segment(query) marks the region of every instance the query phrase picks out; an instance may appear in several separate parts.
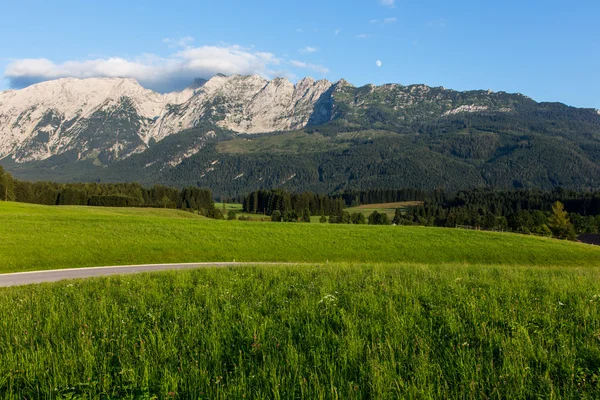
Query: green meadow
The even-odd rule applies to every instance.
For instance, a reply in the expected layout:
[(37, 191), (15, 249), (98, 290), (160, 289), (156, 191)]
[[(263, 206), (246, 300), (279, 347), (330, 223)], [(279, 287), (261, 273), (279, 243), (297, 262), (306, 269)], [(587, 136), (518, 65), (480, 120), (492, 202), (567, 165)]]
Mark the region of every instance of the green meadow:
[(47, 269), (149, 263), (220, 261), (261, 262), (290, 262), (407, 263), (432, 264), (563, 266), (567, 267), (600, 265), (600, 248), (582, 244), (514, 234), (403, 226), (354, 226), (330, 224), (305, 224), (209, 220), (188, 212), (164, 209), (118, 209), (68, 206), (54, 207), (0, 202), (0, 273)]
[(374, 212), (382, 213), (386, 214), (391, 221), (394, 217), (397, 209), (401, 209), (403, 213), (404, 212), (417, 205), (422, 205), (424, 202), (416, 201), (410, 201), (406, 202), (400, 202), (377, 204), (367, 204), (349, 208), (345, 209), (346, 212), (353, 213), (358, 212), (362, 213), (367, 217)]
[(399, 398), (518, 399), (600, 399), (600, 248), (583, 244), (515, 234), (417, 227), (217, 221), (175, 210), (43, 206), (0, 202), (0, 272), (127, 264), (212, 261), (297, 262), (306, 265), (237, 267), (164, 272), (69, 281), (0, 289), (0, 398), (15, 399), (238, 399), (395, 399)]
[(244, 267), (156, 273), (0, 289), (0, 397), (15, 399), (61, 398), (66, 399), (239, 399), (367, 399), (421, 398), (426, 399), (597, 399), (600, 395), (600, 269), (587, 267), (453, 266), (330, 264), (326, 266)]

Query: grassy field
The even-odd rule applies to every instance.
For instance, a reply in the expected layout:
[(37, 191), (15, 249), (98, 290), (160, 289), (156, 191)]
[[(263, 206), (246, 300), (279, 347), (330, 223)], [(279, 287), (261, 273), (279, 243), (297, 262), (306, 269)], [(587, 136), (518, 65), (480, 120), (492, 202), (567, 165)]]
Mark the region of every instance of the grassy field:
[[(249, 222), (261, 222), (270, 221), (271, 217), (266, 215), (260, 214), (247, 213), (243, 212), (243, 208), (242, 204), (232, 203), (225, 203), (225, 208), (223, 208), (223, 203), (215, 203), (215, 207), (222, 212), (225, 218), (227, 218), (227, 212), (231, 210), (236, 211), (236, 218), (243, 217), (250, 218)], [(311, 222), (318, 222), (319, 217), (313, 220), (316, 217), (311, 217)]]
[(596, 399), (600, 397), (600, 270), (596, 268), (541, 268), (498, 266), (331, 265), (326, 266), (237, 268), (172, 272), (55, 283), (0, 290), (0, 397), (17, 399), (58, 398), (103, 399), (136, 398), (229, 399), (233, 398), (382, 399), (412, 398), (503, 399)]
[[(232, 210), (236, 212), (236, 213), (241, 212), (242, 212), (242, 204), (232, 203), (215, 203), (216, 210), (217, 209), (225, 212)], [(225, 210), (223, 210), (223, 205), (225, 205)]]
[(316, 399), (457, 398), (472, 399), (600, 399), (600, 247), (514, 234), (436, 228), (225, 221), (210, 220), (187, 212), (163, 209), (118, 209), (79, 207), (53, 207), (0, 202), (0, 272), (106, 265), (206, 261), (305, 262), (304, 266), (266, 266), (178, 271), (62, 282), (0, 289), (0, 399), (163, 399), (299, 398)]
[[(405, 210), (415, 206), (422, 205), (424, 202), (416, 201), (408, 201), (406, 202), (383, 203), (379, 204), (367, 204), (345, 209), (348, 213), (363, 213), (367, 217), (375, 211), (387, 214), (391, 221), (394, 217), (396, 209), (399, 208)], [(242, 216), (252, 218), (253, 221), (265, 221), (270, 220), (270, 217), (259, 214), (244, 213), (242, 210), (242, 205), (233, 203), (225, 203), (225, 208), (223, 211), (223, 203), (215, 203), (215, 206), (226, 215), (227, 211), (231, 210), (235, 211), (237, 217)], [(319, 214), (318, 215), (311, 216), (311, 223), (318, 223), (320, 218)]]
[(250, 223), (241, 221), (215, 221), (182, 211), (159, 209), (109, 209), (85, 207), (53, 207), (0, 202), (0, 272), (8, 272), (60, 268), (151, 263), (217, 261), (276, 262), (314, 262), (389, 263), (509, 265), (551, 266), (600, 266), (600, 248), (588, 245), (522, 235), (435, 228), (394, 226), (356, 226), (325, 224)]
[(344, 211), (351, 213), (359, 212), (362, 213), (367, 217), (375, 211), (387, 214), (391, 221), (394, 218), (396, 209), (401, 208), (399, 209), (407, 210), (411, 207), (413, 207), (424, 204), (423, 202), (417, 201), (408, 201), (406, 202), (383, 203), (379, 204), (366, 204), (355, 207), (348, 208)]

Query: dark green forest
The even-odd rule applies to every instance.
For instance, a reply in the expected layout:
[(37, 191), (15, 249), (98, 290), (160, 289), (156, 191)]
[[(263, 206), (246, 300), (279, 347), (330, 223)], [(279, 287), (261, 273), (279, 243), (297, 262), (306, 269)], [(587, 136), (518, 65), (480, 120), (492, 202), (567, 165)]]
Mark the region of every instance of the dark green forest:
[[(560, 188), (552, 190), (539, 190), (525, 189), (502, 191), (483, 189), (461, 191), (455, 194), (447, 195), (439, 192), (425, 200), (423, 205), (412, 208), (407, 212), (397, 211), (393, 222), (400, 225), (416, 225), (450, 227), (462, 226), (478, 229), (509, 231), (572, 239), (579, 234), (598, 233), (600, 228), (600, 191), (590, 192), (575, 191)], [(561, 226), (556, 220), (556, 216), (563, 211), (565, 220)], [(561, 207), (560, 211), (555, 209)]]
[[(354, 191), (324, 196), (309, 192), (293, 193), (279, 189), (253, 192), (241, 199), (244, 212), (277, 216), (272, 221), (302, 222), (304, 215), (321, 215), (325, 217), (321, 222), (337, 223), (387, 225), (385, 224), (436, 226), (441, 227), (463, 227), (477, 229), (505, 231), (573, 239), (579, 234), (598, 233), (600, 228), (600, 191), (577, 191), (559, 188), (551, 190), (531, 189), (496, 190), (486, 189), (463, 190), (453, 193), (447, 193), (441, 190), (427, 191), (408, 189), (374, 189), (366, 191)], [(344, 208), (364, 204), (396, 202), (401, 201), (423, 201), (422, 205), (397, 210), (393, 219), (389, 219), (385, 213), (374, 212), (366, 219), (357, 213), (348, 213)], [(563, 226), (559, 227), (553, 218), (560, 213), (564, 214)]]
[(16, 180), (0, 166), (0, 199), (6, 201), (12, 201), (46, 205), (72, 205), (118, 207), (140, 207), (173, 208), (197, 211), (199, 213), (212, 218), (222, 218), (221, 212), (215, 209), (211, 190), (194, 187), (190, 187), (182, 189), (158, 185), (146, 188), (137, 183), (78, 183), (32, 182)]
[[(258, 190), (231, 200), (241, 202), (244, 212), (267, 215), (275, 222), (310, 222), (311, 215), (321, 215), (321, 222), (344, 224), (405, 225), (416, 225), (446, 227), (465, 227), (475, 229), (506, 231), (571, 239), (580, 234), (596, 234), (600, 232), (600, 191), (580, 191), (558, 188), (550, 190), (538, 189), (512, 189), (506, 190), (472, 189), (449, 192), (439, 189), (428, 191), (416, 189), (404, 188), (400, 189), (372, 189), (364, 191), (344, 191), (324, 195), (311, 192), (296, 193), (282, 189)], [(211, 190), (194, 187), (180, 189), (158, 185), (145, 187), (137, 183), (77, 183), (31, 182), (16, 180), (0, 166), (0, 199), (4, 200), (49, 205), (77, 205), (119, 207), (152, 207), (175, 208), (194, 211), (212, 218), (224, 218), (223, 213), (215, 208)], [(365, 204), (375, 204), (419, 200), (421, 205), (396, 210), (393, 220), (384, 213), (374, 212), (366, 218), (361, 212), (349, 213), (344, 209)]]

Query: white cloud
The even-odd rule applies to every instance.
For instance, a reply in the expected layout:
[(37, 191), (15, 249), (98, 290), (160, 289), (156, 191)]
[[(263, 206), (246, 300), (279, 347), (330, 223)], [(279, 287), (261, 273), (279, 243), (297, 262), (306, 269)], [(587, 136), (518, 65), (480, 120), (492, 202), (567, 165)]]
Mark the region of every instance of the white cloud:
[(189, 48), (194, 41), (194, 38), (190, 36), (184, 36), (186, 37), (176, 38), (167, 38), (163, 39), (163, 43), (167, 44), (169, 47), (174, 48), (178, 47), (183, 48)]
[(355, 36), (355, 37), (359, 39), (366, 39), (372, 36), (369, 34), (362, 33)]
[(303, 33), (305, 31), (303, 29), (299, 28), (295, 30), (297, 31), (295, 32), (299, 33)]
[(382, 66), (382, 62), (379, 60), (376, 61), (376, 66), (379, 67), (381, 67)]
[(238, 74), (255, 74), (270, 78), (274, 76), (290, 77), (294, 75), (280, 67), (284, 65), (307, 69), (322, 73), (329, 72), (324, 66), (303, 63), (304, 65), (289, 63), (268, 52), (261, 52), (235, 45), (217, 46), (185, 47), (166, 57), (148, 54), (131, 59), (116, 57), (71, 61), (56, 63), (47, 59), (22, 59), (11, 62), (4, 71), (4, 78), (8, 80), (11, 87), (18, 88), (42, 81), (65, 77), (87, 78), (92, 77), (120, 77), (135, 78), (142, 86), (158, 91), (165, 92), (183, 88), (195, 78), (209, 78), (220, 72), (227, 75)]
[(323, 74), (329, 73), (329, 69), (321, 65), (307, 63), (305, 62), (294, 60), (290, 60), (289, 64), (297, 68), (310, 70)]
[(391, 18), (386, 18), (382, 20), (376, 19), (372, 19), (368, 22), (371, 24), (373, 24), (386, 23), (384, 24), (394, 23), (398, 20), (397, 19), (396, 17), (389, 17)]
[(313, 53), (319, 51), (317, 50), (319, 49), (314, 47), (308, 46), (304, 48), (299, 50), (299, 52), (304, 53)]
[(385, 6), (388, 7), (393, 8), (395, 5), (395, 0), (380, 0), (380, 3)]

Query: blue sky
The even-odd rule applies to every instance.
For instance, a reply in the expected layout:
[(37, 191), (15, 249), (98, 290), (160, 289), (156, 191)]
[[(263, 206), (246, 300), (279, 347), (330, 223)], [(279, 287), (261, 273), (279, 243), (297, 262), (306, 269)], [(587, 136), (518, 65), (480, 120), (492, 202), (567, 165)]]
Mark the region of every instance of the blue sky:
[(560, 101), (574, 106), (600, 108), (600, 2), (593, 0), (567, 2), (563, 0), (449, 1), (366, 0), (346, 1), (319, 0), (287, 1), (155, 1), (151, 0), (51, 1), (24, 0), (20, 2), (5, 2), (0, 8), (0, 90), (64, 76), (131, 76), (152, 89), (166, 91), (183, 85), (194, 76), (207, 78), (216, 73), (257, 73), (267, 77), (282, 76), (295, 80), (307, 75), (334, 81), (343, 78), (356, 85), (391, 83), (413, 84), (420, 83), (460, 90), (483, 89), (523, 93), (539, 101)]

